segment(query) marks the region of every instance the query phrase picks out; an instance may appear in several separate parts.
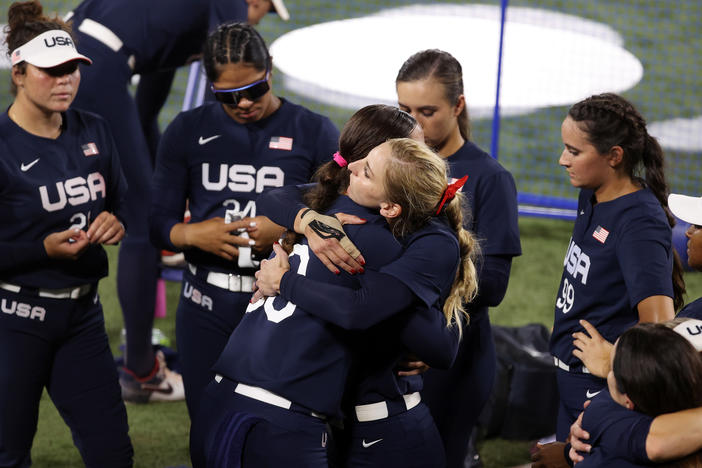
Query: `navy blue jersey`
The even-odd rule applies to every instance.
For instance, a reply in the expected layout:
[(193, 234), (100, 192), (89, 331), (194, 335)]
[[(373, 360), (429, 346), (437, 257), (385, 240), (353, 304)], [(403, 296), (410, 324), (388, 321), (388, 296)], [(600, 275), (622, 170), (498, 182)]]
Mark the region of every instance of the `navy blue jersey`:
[(589, 432), (591, 438), (587, 441), (592, 447), (591, 453), (581, 453), (585, 459), (577, 466), (590, 467), (619, 467), (623, 468), (643, 466), (647, 466), (651, 464), (646, 452), (646, 439), (653, 419), (646, 415), (626, 408), (613, 401), (607, 387), (592, 399), (590, 404), (584, 413), (582, 424), (583, 429)]
[[(328, 415), (339, 415), (341, 399), (351, 358), (347, 335), (338, 327), (312, 315), (313, 311), (287, 300), (281, 295), (252, 304), (233, 334), (214, 368), (216, 372), (236, 381), (262, 387), (317, 412)], [(366, 252), (367, 267), (376, 269), (396, 258), (401, 252), (401, 247), (391, 234), (385, 221), (378, 213), (359, 206), (343, 195), (333, 205), (331, 212), (345, 212), (365, 218), (368, 222), (364, 225), (348, 226), (347, 232), (352, 241)], [(339, 275), (332, 274), (309, 249), (306, 242), (296, 245), (290, 259), (291, 270), (320, 284), (335, 284), (350, 288), (359, 288), (359, 276), (352, 276), (343, 272)]]
[[(281, 294), (299, 305), (303, 305), (322, 319), (347, 329), (366, 329), (379, 324), (379, 329), (371, 331), (369, 336), (385, 336), (385, 342), (366, 337), (367, 343), (375, 343), (373, 347), (368, 347), (357, 359), (368, 362), (368, 367), (359, 366), (360, 374), (354, 376), (355, 385), (360, 385), (353, 398), (358, 402), (378, 401), (378, 395), (390, 398), (421, 389), (422, 381), (420, 376), (397, 379), (393, 367), (403, 350), (409, 349), (436, 368), (449, 367), (455, 356), (458, 342), (455, 328), (447, 329), (442, 312), (443, 300), (448, 296), (460, 261), (458, 241), (445, 219), (441, 217), (432, 219), (429, 223), (401, 240), (405, 250), (400, 258), (381, 269), (379, 274), (368, 269), (360, 278), (362, 289), (353, 290), (335, 285), (324, 285), (298, 275), (284, 275), (281, 284)], [(303, 187), (289, 186), (266, 193), (261, 199), (265, 214), (275, 222), (285, 225), (293, 222), (290, 205), (299, 206)], [(414, 304), (397, 300), (388, 302), (385, 297), (401, 294), (402, 290), (410, 291)], [(407, 312), (404, 317), (387, 320), (399, 312)], [(376, 362), (371, 364), (374, 354)]]
[(122, 41), (125, 52), (135, 55), (134, 73), (146, 73), (185, 65), (190, 57), (201, 52), (207, 33), (219, 24), (228, 21), (247, 21), (247, 3), (243, 0), (150, 0), (146, 2), (139, 0), (84, 0), (74, 11), (73, 21), (77, 24), (88, 18), (108, 28)]
[(678, 313), (677, 317), (685, 317), (694, 318), (702, 320), (702, 298), (700, 298), (688, 304)]
[[(242, 217), (257, 216), (256, 198), (267, 188), (308, 182), (317, 167), (329, 159), (337, 147), (338, 131), (328, 118), (314, 113), (300, 106), (281, 99), (281, 107), (269, 117), (253, 123), (239, 124), (226, 114), (220, 103), (212, 102), (178, 115), (164, 133), (159, 148), (154, 183), (154, 200), (151, 221), (151, 238), (157, 246), (173, 250), (178, 250), (170, 241), (170, 231), (175, 224), (181, 222), (187, 199), (192, 222), (199, 222), (219, 216), (224, 218), (226, 210), (233, 210)], [(212, 270), (231, 271), (236, 265), (215, 255), (196, 249), (188, 249), (185, 256), (189, 262)]]
[(462, 189), (468, 201), (471, 217), (466, 220), (466, 226), (480, 241), (483, 255), (520, 256), (521, 250), (518, 223), (517, 196), (516, 187), (512, 175), (493, 158), (470, 141), (466, 141), (461, 148), (447, 159), (450, 176), (455, 180), (468, 174), (468, 179)]
[(577, 219), (564, 261), (564, 270), (555, 307), (554, 328), (550, 344), (551, 353), (570, 366), (583, 365), (573, 354), (572, 333), (582, 330), (578, 320), (587, 319), (609, 342), (614, 342), (619, 335), (638, 322), (637, 304), (645, 298), (656, 295), (673, 296), (672, 272), (673, 264), (672, 232), (660, 203), (649, 189), (644, 188), (611, 201), (593, 204), (594, 196), (592, 190), (582, 190), (579, 198)]
[(103, 211), (108, 211), (123, 219), (119, 211), (120, 203), (126, 190), (126, 184), (121, 173), (118, 154), (106, 123), (96, 115), (70, 109), (63, 114), (63, 131), (57, 139), (48, 139), (30, 134), (17, 125), (4, 112), (0, 117), (0, 214), (3, 223), (0, 229), (0, 280), (27, 287), (62, 288), (95, 282), (108, 274), (107, 256), (101, 245), (90, 245), (77, 260), (48, 259), (42, 240), (49, 234), (66, 230), (72, 227), (87, 230), (91, 222)]

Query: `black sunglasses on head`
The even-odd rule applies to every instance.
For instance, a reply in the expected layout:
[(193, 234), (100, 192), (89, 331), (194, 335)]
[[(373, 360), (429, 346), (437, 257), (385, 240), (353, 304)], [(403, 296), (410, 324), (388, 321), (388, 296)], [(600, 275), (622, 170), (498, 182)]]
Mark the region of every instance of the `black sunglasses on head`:
[(256, 101), (268, 92), (270, 89), (268, 82), (270, 72), (268, 69), (264, 78), (250, 84), (237, 88), (220, 90), (211, 85), (211, 89), (217, 101), (223, 104), (234, 106), (236, 106), (241, 99), (247, 99), (251, 101)]

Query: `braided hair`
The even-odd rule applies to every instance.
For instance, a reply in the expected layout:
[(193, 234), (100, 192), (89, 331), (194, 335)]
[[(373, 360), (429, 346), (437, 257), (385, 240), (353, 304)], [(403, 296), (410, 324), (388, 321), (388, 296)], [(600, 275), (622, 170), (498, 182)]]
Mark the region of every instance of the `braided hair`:
[(270, 70), (272, 65), (272, 60), (265, 42), (258, 32), (250, 25), (246, 23), (224, 23), (209, 34), (203, 50), (203, 61), (207, 77), (210, 82), (217, 81), (221, 72), (219, 66), (231, 63), (239, 63), (243, 62), (259, 71)]
[[(612, 147), (619, 146), (623, 149), (622, 171), (632, 179), (649, 188), (662, 206), (671, 227), (675, 226), (675, 219), (669, 209), (667, 200), (669, 191), (664, 172), (664, 156), (663, 151), (657, 140), (648, 133), (645, 119), (641, 115), (629, 101), (614, 93), (605, 93), (589, 97), (573, 105), (567, 115), (578, 123), (579, 128), (587, 134), (587, 138), (600, 154), (608, 153)], [(674, 267), (673, 271), (674, 303), (676, 311), (682, 306), (685, 289), (682, 264), (676, 251), (674, 249)]]

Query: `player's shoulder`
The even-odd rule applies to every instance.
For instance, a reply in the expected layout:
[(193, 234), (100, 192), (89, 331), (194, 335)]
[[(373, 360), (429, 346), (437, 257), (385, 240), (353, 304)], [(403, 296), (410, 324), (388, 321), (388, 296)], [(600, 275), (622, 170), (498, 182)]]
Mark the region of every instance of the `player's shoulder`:
[(620, 197), (619, 203), (615, 207), (613, 215), (619, 219), (622, 226), (636, 227), (637, 226), (642, 227), (647, 226), (661, 228), (670, 229), (667, 217), (663, 208), (658, 200), (651, 190), (646, 187), (630, 194)]
[(504, 179), (509, 181), (513, 181), (512, 174), (496, 160), (474, 143), (470, 141), (466, 141), (462, 147), (455, 153), (448, 158), (447, 161), (452, 176), (457, 178), (467, 174), (469, 178), (490, 180), (499, 179)]
[(288, 119), (293, 118), (295, 122), (307, 128), (317, 129), (319, 131), (327, 131), (332, 130), (338, 132), (338, 131), (332, 121), (326, 116), (311, 110), (301, 105), (292, 102), (284, 98), (281, 98), (281, 105), (280, 112)]
[(450, 259), (460, 251), (458, 239), (455, 232), (450, 226), (444, 215), (432, 218), (418, 230), (406, 236), (402, 242), (406, 249), (411, 249), (415, 252), (423, 251), (421, 254), (432, 255), (434, 259), (438, 256), (446, 256)]

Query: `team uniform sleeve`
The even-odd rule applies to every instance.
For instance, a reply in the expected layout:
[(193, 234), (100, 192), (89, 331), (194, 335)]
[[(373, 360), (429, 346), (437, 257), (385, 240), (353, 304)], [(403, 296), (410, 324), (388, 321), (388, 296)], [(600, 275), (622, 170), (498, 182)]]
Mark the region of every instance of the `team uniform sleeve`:
[(180, 136), (188, 133), (181, 124), (181, 120), (176, 118), (166, 130), (159, 145), (153, 181), (153, 191), (150, 222), (150, 237), (154, 245), (160, 248), (176, 251), (180, 250), (170, 241), (170, 232), (175, 224), (182, 222), (188, 195), (188, 177), (187, 156), (185, 147)]
[(519, 233), (518, 220), (517, 194), (515, 182), (511, 174), (505, 170), (492, 175), (486, 183), (481, 184), (479, 194), (475, 204), (477, 211), (475, 218), (476, 222), (473, 227), (475, 232), (481, 241), (481, 246), (483, 255), (517, 256), (521, 255), (521, 246)]
[(111, 133), (107, 130), (107, 136), (111, 150), (110, 155), (111, 160), (110, 165), (110, 178), (108, 186), (108, 194), (106, 202), (106, 211), (110, 212), (116, 216), (126, 229), (128, 228), (124, 215), (125, 205), (124, 200), (128, 189), (126, 179), (122, 171), (121, 167), (119, 154), (115, 143)]
[(208, 22), (208, 31), (210, 32), (215, 29), (221, 24), (227, 22), (246, 22), (248, 18), (248, 8), (247, 3), (243, 0), (209, 0), (210, 6)]
[(401, 332), (401, 339), (404, 346), (432, 368), (447, 369), (453, 365), (458, 349), (459, 340), (458, 327), (454, 326), (448, 327), (443, 312), (435, 307), (430, 308), (422, 307), (411, 314)]
[(24, 242), (19, 241), (7, 242), (0, 242), (0, 273), (9, 270), (46, 261), (49, 258), (44, 246), (43, 239), (38, 241)]
[(402, 282), (391, 276), (367, 269), (365, 273), (359, 276), (361, 287), (357, 289), (321, 282), (290, 272), (284, 273), (280, 285), (280, 296), (297, 305), (310, 314), (347, 330), (366, 329), (409, 307), (414, 299), (412, 291)]
[(634, 218), (620, 228), (623, 235), (618, 237), (616, 250), (619, 264), (625, 281), (632, 308), (644, 299), (657, 295), (673, 297), (672, 274), (673, 263), (671, 247), (672, 241), (671, 229), (667, 224), (651, 216), (642, 215)]
[(499, 305), (506, 294), (511, 268), (512, 256), (491, 255), (487, 255), (482, 258), (477, 266), (478, 276), (478, 296), (471, 303), (472, 306), (481, 307), (495, 307)]
[(294, 227), (294, 222), (298, 212), (305, 207), (302, 198), (304, 191), (312, 185), (306, 184), (304, 185), (290, 185), (272, 189), (265, 192), (260, 195), (257, 200), (257, 208), (262, 215), (267, 216), (270, 220), (279, 225), (292, 230)]
[(420, 237), (411, 243), (401, 257), (382, 268), (380, 272), (393, 276), (406, 285), (426, 306), (431, 307), (442, 299), (442, 294), (449, 290), (455, 276), (459, 261), (459, 253), (457, 240), (443, 233), (432, 233)]

